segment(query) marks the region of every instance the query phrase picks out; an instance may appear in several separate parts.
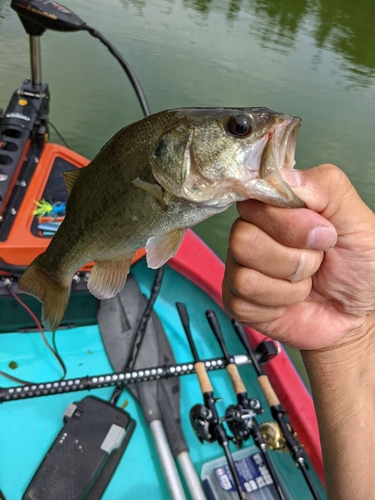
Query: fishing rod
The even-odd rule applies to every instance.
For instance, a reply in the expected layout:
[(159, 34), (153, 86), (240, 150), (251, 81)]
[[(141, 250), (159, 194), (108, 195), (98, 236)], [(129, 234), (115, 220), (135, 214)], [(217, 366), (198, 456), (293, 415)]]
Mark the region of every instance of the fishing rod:
[(240, 500), (245, 500), (246, 498), (241, 486), (240, 481), (233, 457), (229, 448), (229, 439), (223, 426), (222, 421), (217, 412), (215, 405), (214, 391), (207, 373), (205, 365), (200, 359), (195, 345), (192, 336), (188, 314), (186, 307), (183, 303), (177, 302), (176, 304), (181, 320), (194, 360), (194, 366), (204, 400), (204, 405), (200, 404), (194, 406), (190, 412), (190, 419), (194, 429), (199, 439), (202, 443), (205, 441), (212, 442), (217, 441), (224, 451), (231, 474)]
[(308, 465), (305, 459), (304, 453), (301, 446), (295, 438), (295, 434), (290, 423), (286, 417), (286, 411), (279, 400), (261, 364), (257, 359), (252, 349), (244, 329), (237, 321), (232, 320), (233, 327), (244, 346), (250, 358), (258, 377), (258, 381), (269, 406), (272, 415), (280, 428), (286, 444), (295, 463), (302, 473), (314, 499), (322, 500), (311, 477), (308, 470)]
[(244, 441), (252, 436), (256, 445), (259, 449), (263, 459), (267, 467), (276, 489), (278, 496), (280, 500), (287, 500), (274, 467), (271, 461), (267, 450), (267, 446), (254, 415), (264, 412), (258, 399), (249, 399), (246, 388), (241, 377), (237, 367), (229, 353), (216, 315), (213, 310), (207, 310), (205, 313), (212, 330), (221, 348), (227, 363), (226, 369), (230, 377), (233, 388), (237, 396), (238, 404), (229, 406), (226, 413), (226, 421), (232, 433), (239, 436)]

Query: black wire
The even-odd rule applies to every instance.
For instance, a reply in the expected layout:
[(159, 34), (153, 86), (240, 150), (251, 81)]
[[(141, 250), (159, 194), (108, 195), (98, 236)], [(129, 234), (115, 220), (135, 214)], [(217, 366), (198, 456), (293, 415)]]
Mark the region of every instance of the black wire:
[(128, 369), (133, 370), (144, 338), (149, 320), (152, 312), (153, 306), (156, 300), (159, 293), (164, 271), (164, 267), (162, 266), (157, 270), (153, 285), (151, 291), (150, 297), (142, 317), (135, 336), (129, 358), (126, 363), (124, 369)]
[(150, 115), (150, 110), (146, 98), (139, 81), (136, 75), (132, 69), (129, 65), (125, 60), (121, 54), (100, 32), (93, 28), (87, 25), (82, 28), (87, 31), (94, 37), (100, 40), (100, 42), (104, 44), (112, 55), (115, 57), (127, 74), (136, 94), (144, 114), (146, 116)]
[[(159, 293), (164, 272), (164, 265), (157, 270), (152, 288), (150, 293), (150, 297), (147, 303), (143, 314), (137, 329), (130, 352), (130, 354), (126, 362), (122, 371), (133, 370), (145, 335), (148, 323), (152, 313), (153, 307)], [(114, 391), (111, 398), (110, 403), (116, 404), (122, 392), (123, 388), (122, 386), (117, 386)]]
[(67, 142), (58, 130), (52, 123), (48, 117), (47, 121), (48, 123), (53, 129), (60, 139), (68, 149), (71, 149), (68, 143)]
[(50, 120), (49, 116), (45, 117), (42, 116), (40, 109), (38, 111), (38, 109), (32, 101), (33, 100), (28, 100), (28, 103), (36, 110), (37, 114), (38, 117), (45, 120), (53, 129), (60, 139), (68, 149), (71, 149), (67, 142), (62, 135), (58, 130), (53, 124)]

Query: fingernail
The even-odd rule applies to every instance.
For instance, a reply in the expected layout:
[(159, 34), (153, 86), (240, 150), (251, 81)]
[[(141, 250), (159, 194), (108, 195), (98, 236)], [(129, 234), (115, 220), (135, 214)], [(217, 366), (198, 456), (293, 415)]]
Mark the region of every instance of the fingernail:
[(302, 176), (300, 171), (286, 168), (282, 168), (281, 170), (281, 174), (283, 178), (288, 184), (291, 187), (296, 187), (301, 186), (302, 182)]
[(324, 226), (319, 226), (312, 230), (309, 235), (308, 239), (308, 243), (311, 248), (319, 250), (326, 250), (332, 247), (336, 244), (337, 240), (337, 234), (335, 230), (330, 227)]

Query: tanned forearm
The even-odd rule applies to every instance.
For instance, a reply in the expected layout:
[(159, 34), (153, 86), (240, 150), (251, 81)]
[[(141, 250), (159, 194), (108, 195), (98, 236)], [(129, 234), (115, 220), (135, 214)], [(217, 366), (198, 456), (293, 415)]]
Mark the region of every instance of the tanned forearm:
[(303, 351), (302, 356), (310, 379), (319, 425), (327, 487), (328, 500), (368, 500), (375, 499), (374, 475), (375, 463), (375, 322), (373, 327), (367, 327), (367, 331), (354, 331), (342, 340), (341, 345), (318, 351)]

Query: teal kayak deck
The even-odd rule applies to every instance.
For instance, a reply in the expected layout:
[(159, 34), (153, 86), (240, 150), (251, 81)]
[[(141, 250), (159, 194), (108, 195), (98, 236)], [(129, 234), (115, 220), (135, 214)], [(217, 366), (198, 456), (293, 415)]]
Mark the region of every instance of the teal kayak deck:
[[(0, 406), (0, 488), (7, 500), (19, 500), (63, 424), (63, 413), (70, 402), (79, 401), (89, 393), (108, 401), (113, 391), (112, 387), (6, 402)], [(201, 359), (223, 357), (220, 348), (208, 324), (205, 314), (206, 309), (215, 309), (228, 347), (231, 354), (241, 354), (245, 351), (236, 336), (229, 319), (207, 294), (167, 265), (165, 271), (160, 293), (154, 307), (169, 338), (177, 363), (192, 362), (192, 355), (175, 306), (177, 300), (185, 304), (189, 312), (193, 336)], [(120, 406), (127, 400), (126, 409), (138, 424), (123, 457), (103, 497), (104, 500), (137, 500), (142, 497), (157, 500), (167, 500), (169, 495), (149, 429), (146, 423), (140, 406), (125, 387), (119, 401)], [(44, 344), (38, 333), (5, 333), (0, 335), (0, 370), (10, 373), (16, 377), (41, 383), (58, 379), (61, 375), (59, 366)], [(67, 378), (110, 373), (113, 371), (105, 351), (98, 325), (61, 330), (56, 331), (56, 346), (67, 367)], [(192, 406), (203, 401), (196, 374), (180, 376), (181, 392), (181, 423), (190, 451), (191, 458), (199, 475), (204, 464), (224, 455), (218, 443), (201, 444), (194, 433), (189, 420), (189, 411)], [(271, 457), (285, 489), (288, 499), (301, 500), (312, 498), (301, 473), (296, 467), (289, 453), (271, 452)], [(217, 403), (218, 413), (223, 416), (228, 405), (236, 403), (236, 399), (226, 370), (217, 370), (208, 373), (216, 394), (222, 400)], [(258, 423), (268, 420), (272, 420), (252, 366), (247, 365), (239, 367), (250, 398), (260, 398), (265, 412), (257, 418)], [(155, 273), (146, 267), (145, 261), (141, 260), (131, 268), (142, 291), (148, 297)], [(311, 466), (311, 474), (322, 498), (326, 498), (324, 489)], [(17, 385), (1, 376), (1, 387)], [(18, 367), (12, 370), (9, 366), (14, 361)], [(251, 438), (244, 446), (253, 446)]]

